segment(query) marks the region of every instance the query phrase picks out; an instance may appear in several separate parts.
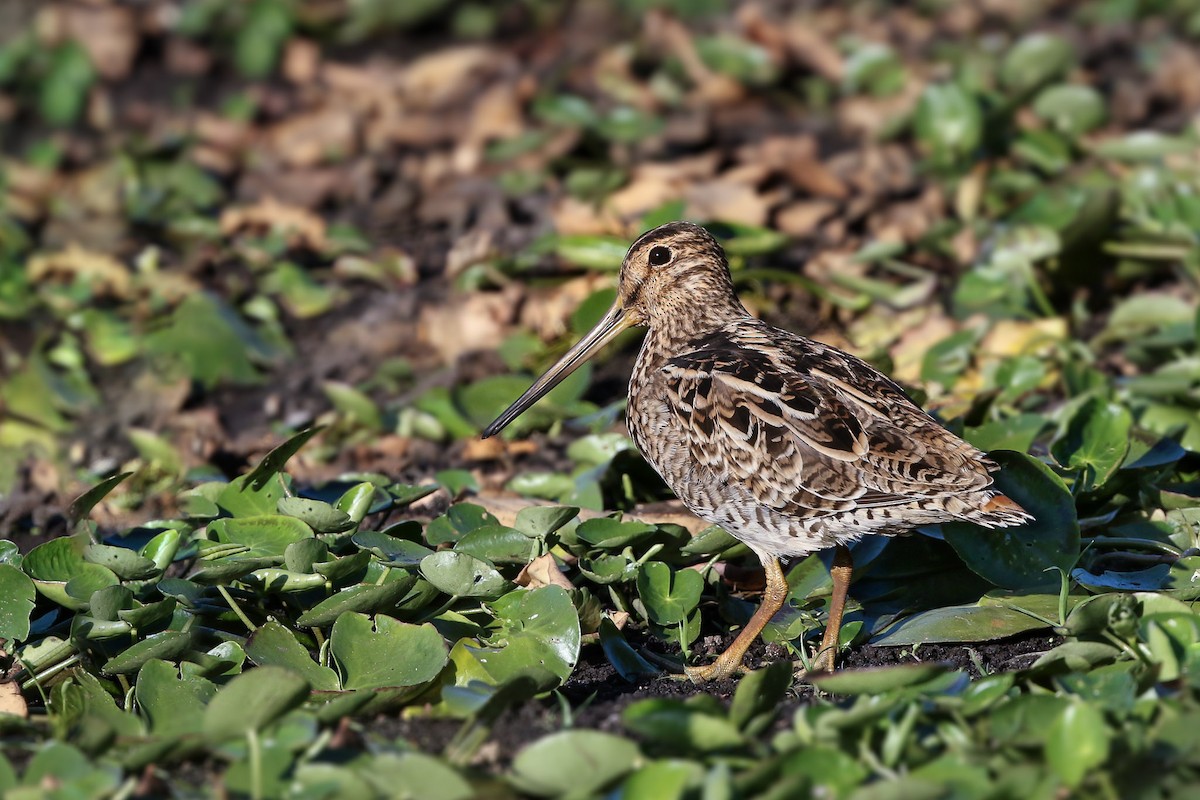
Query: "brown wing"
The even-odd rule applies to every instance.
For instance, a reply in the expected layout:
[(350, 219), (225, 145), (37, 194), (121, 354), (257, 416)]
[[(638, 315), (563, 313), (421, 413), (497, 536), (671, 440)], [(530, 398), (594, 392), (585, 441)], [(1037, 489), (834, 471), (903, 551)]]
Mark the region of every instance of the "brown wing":
[(693, 457), (718, 475), (750, 487), (758, 501), (787, 515), (808, 516), (911, 503), (915, 499), (984, 488), (992, 482), (988, 473), (996, 467), (982, 453), (940, 426), (908, 399), (896, 385), (866, 363), (840, 351), (763, 325), (731, 332), (724, 329), (706, 338), (694, 351), (670, 359), (661, 371), (673, 410), (687, 430), (696, 433), (687, 443)]

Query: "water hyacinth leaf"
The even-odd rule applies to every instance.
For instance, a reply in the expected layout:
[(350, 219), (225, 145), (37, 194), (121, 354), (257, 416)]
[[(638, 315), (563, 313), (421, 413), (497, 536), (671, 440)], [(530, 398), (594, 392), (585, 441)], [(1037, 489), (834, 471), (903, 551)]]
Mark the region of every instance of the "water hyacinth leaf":
[(499, 521), (483, 507), (468, 503), (459, 503), (450, 507), (446, 513), (432, 520), (426, 528), (425, 539), (430, 546), (453, 543), (469, 532), (486, 525), (499, 525)]
[(241, 484), (255, 491), (263, 489), (271, 478), (277, 474), (282, 472), (287, 463), (310, 439), (322, 430), (324, 426), (316, 426), (299, 432), (267, 453), (255, 467), (252, 471), (239, 480)]
[(645, 606), (651, 622), (661, 625), (673, 625), (683, 621), (698, 606), (704, 583), (700, 573), (689, 569), (675, 571), (667, 564), (657, 561), (650, 561), (642, 566), (637, 577), (638, 594)]
[(1013, 450), (1019, 452), (1028, 452), (1036, 438), (1047, 426), (1049, 421), (1043, 415), (1030, 413), (1007, 416), (999, 420), (993, 420), (974, 427), (967, 427), (964, 432), (964, 438), (974, 446), (986, 452), (994, 450)]
[(990, 641), (1045, 627), (1046, 623), (1026, 613), (1004, 606), (949, 606), (927, 610), (894, 622), (878, 633), (870, 642), (878, 646), (918, 645), (928, 643), (949, 643)]
[(348, 489), (335, 503), (336, 509), (343, 512), (351, 519), (354, 524), (359, 524), (371, 510), (376, 493), (376, 486), (370, 482), (362, 482)]
[(1087, 132), (1103, 124), (1107, 114), (1103, 98), (1095, 89), (1086, 86), (1069, 84), (1060, 84), (1043, 89), (1035, 99), (1032, 106), (1035, 113), (1061, 133), (1074, 137)]
[(270, 665), (291, 670), (305, 679), (314, 690), (323, 691), (337, 690), (341, 687), (337, 674), (331, 669), (316, 663), (306, 648), (298, 642), (295, 636), (278, 622), (271, 621), (258, 628), (249, 638), (245, 648), (247, 656), (260, 666)]
[(581, 631), (578, 613), (567, 591), (557, 586), (546, 586), (537, 589), (513, 591), (489, 603), (502, 625), (504, 637), (528, 636), (546, 646), (561, 662), (555, 672), (565, 681), (578, 659), (581, 640)]
[(705, 770), (698, 762), (678, 759), (651, 761), (637, 770), (622, 782), (619, 796), (624, 800), (683, 800), (690, 789), (695, 789), (705, 785)]
[(885, 694), (897, 690), (921, 685), (947, 673), (949, 669), (946, 665), (938, 663), (927, 664), (902, 664), (885, 667), (850, 670), (836, 673), (810, 677), (818, 688), (829, 693), (852, 695), (863, 694), (870, 695)]
[(494, 564), (526, 564), (531, 560), (533, 547), (529, 538), (523, 533), (513, 528), (499, 525), (488, 525), (476, 529), (463, 536), (454, 546), (454, 551), (471, 555)]
[(1019, 95), (1023, 95), (1049, 83), (1060, 77), (1070, 68), (1074, 55), (1071, 45), (1065, 40), (1052, 34), (1036, 32), (1027, 35), (1017, 42), (1008, 52), (1000, 65), (999, 76), (1003, 85)]
[(765, 86), (774, 82), (778, 76), (778, 66), (767, 50), (754, 42), (731, 34), (722, 34), (714, 36), (702, 36), (695, 39), (696, 52), (708, 67), (717, 72), (730, 76), (742, 84), (752, 86)]
[(534, 538), (544, 538), (557, 531), (568, 523), (578, 515), (580, 508), (570, 506), (532, 506), (520, 510), (517, 514), (513, 527), (527, 536)]
[(979, 145), (982, 135), (982, 115), (978, 100), (957, 84), (952, 83), (943, 85), (931, 84), (924, 90), (917, 104), (914, 120), (914, 128), (917, 139), (934, 162), (943, 165), (953, 164), (974, 151)]
[(607, 549), (617, 549), (648, 538), (657, 531), (657, 527), (649, 523), (635, 522), (625, 522), (609, 517), (597, 517), (580, 523), (575, 530), (576, 537), (589, 544)]
[(426, 557), (432, 554), (433, 550), (414, 541), (374, 531), (361, 531), (352, 536), (352, 542), (357, 546), (375, 555), (383, 561), (395, 566), (416, 566)]
[(85, 561), (107, 567), (122, 580), (139, 580), (149, 578), (160, 571), (155, 562), (128, 548), (89, 543), (84, 549), (82, 554)]
[(380, 795), (405, 800), (469, 800), (478, 795), (469, 783), (454, 770), (433, 756), (417, 752), (383, 753), (371, 759), (362, 770), (362, 776)]
[(339, 533), (353, 528), (355, 524), (348, 514), (322, 501), (298, 497), (282, 497), (277, 504), (277, 511), (282, 515), (298, 518), (318, 533)]
[(419, 686), (435, 679), (448, 661), (448, 650), (442, 637), (431, 624), (412, 625), (381, 615), (371, 618), (363, 614), (349, 613), (341, 616), (333, 626), (330, 642), (331, 653), (341, 667), (345, 689), (370, 689)]
[(328, 547), (325, 543), (317, 539), (302, 539), (288, 545), (284, 553), (284, 565), (289, 570), (304, 573), (312, 572), (317, 563), (329, 557)]
[(774, 718), (792, 683), (793, 675), (791, 663), (785, 660), (773, 663), (761, 669), (750, 672), (740, 681), (729, 708), (729, 720), (740, 730), (753, 734), (765, 728)]
[(121, 483), (130, 476), (133, 472), (123, 472), (102, 481), (75, 499), (69, 506), (67, 512), (68, 519), (71, 526), (88, 517), (92, 509)]
[(195, 676), (181, 676), (178, 667), (160, 659), (151, 659), (143, 664), (137, 675), (135, 686), (135, 697), (141, 711), (149, 717), (151, 731), (157, 736), (166, 737), (194, 733), (201, 728), (206, 707), (216, 693), (218, 687), (209, 680)]
[(407, 484), (392, 484), (385, 489), (397, 507), (406, 506), (435, 492), (439, 488), (435, 485), (420, 486)]
[(478, 558), (459, 552), (446, 550), (437, 552), (423, 559), (420, 565), (420, 572), (425, 579), (440, 591), (453, 596), (464, 597), (495, 597), (502, 593), (508, 584), (507, 580), (488, 563)]
[(153, 659), (172, 661), (186, 653), (192, 646), (194, 639), (192, 634), (180, 631), (166, 631), (148, 636), (107, 661), (100, 671), (106, 675), (129, 674), (137, 672), (144, 664)]
[(1105, 721), (1103, 714), (1096, 706), (1076, 701), (1068, 703), (1047, 730), (1045, 745), (1046, 759), (1052, 769), (1069, 787), (1076, 787), (1097, 767), (1106, 761), (1111, 745), (1112, 733)]
[(1129, 448), (1130, 431), (1133, 424), (1132, 414), (1126, 406), (1094, 396), (1079, 407), (1072, 416), (1062, 437), (1055, 442), (1050, 451), (1063, 467), (1083, 472), (1083, 484), (1085, 488), (1103, 485), (1122, 463)]
[(36, 590), (33, 582), (24, 572), (10, 564), (0, 564), (0, 639), (6, 640), (6, 647), (11, 650), (13, 643), (24, 642), (29, 635), (30, 629), (30, 620), (36, 600)]
[[(85, 609), (87, 601), (93, 592), (108, 585), (116, 585), (120, 581), (113, 572), (105, 567), (85, 561), (82, 556), (86, 542), (76, 537), (59, 537), (39, 545), (29, 552), (22, 561), (22, 569), (34, 581), (37, 591), (51, 600), (73, 610)], [(71, 581), (75, 581), (74, 592), (68, 588)]]
[(396, 578), (380, 584), (360, 584), (346, 588), (327, 598), (299, 616), (296, 620), (297, 625), (305, 627), (324, 627), (334, 623), (342, 614), (352, 612), (367, 613), (390, 610), (413, 588), (417, 581), (416, 577), (410, 574), (393, 572)]
[(243, 554), (247, 557), (282, 557), (290, 544), (314, 536), (313, 530), (300, 519), (281, 515), (263, 515), (251, 517), (217, 519), (208, 525), (208, 532), (217, 542), (240, 545), (249, 549)]
[(1030, 456), (1010, 451), (997, 451), (989, 455), (1002, 468), (995, 475), (995, 487), (1035, 517), (1034, 521), (1015, 527), (989, 530), (967, 523), (946, 523), (941, 529), (945, 539), (974, 573), (998, 586), (1011, 589), (1033, 588), (1058, 584), (1057, 573), (1048, 570), (1053, 566), (1069, 572), (1077, 557), (1080, 535), (1073, 497), (1060, 479), (1043, 464)]
[[(248, 324), (240, 314), (215, 294), (201, 291), (189, 293), (171, 314), (164, 325), (146, 335), (144, 340), (148, 353), (180, 362), (191, 377), (206, 387), (214, 387), (223, 381), (239, 385), (252, 385), (262, 380), (257, 364), (272, 363), (284, 355), (278, 343), (263, 336)], [(200, 329), (207, 334), (201, 338), (194, 334)]]
[(364, 578), (371, 561), (371, 554), (367, 552), (361, 552), (355, 554), (336, 558), (331, 560), (314, 563), (313, 570), (331, 583), (359, 582)]
[(309, 685), (302, 677), (289, 670), (272, 666), (263, 666), (236, 676), (218, 691), (207, 706), (203, 721), (203, 731), (210, 740), (216, 742), (243, 736), (252, 731), (259, 732), (289, 711), (300, 706), (309, 696)]
[(168, 528), (155, 536), (141, 548), (140, 555), (150, 560), (157, 570), (163, 571), (172, 563), (182, 543), (184, 534), (183, 530), (172, 528)]
[(745, 743), (744, 737), (729, 719), (712, 713), (705, 709), (675, 699), (650, 699), (636, 702), (628, 707), (622, 714), (622, 721), (626, 728), (642, 737), (654, 740), (657, 744), (672, 750), (711, 752), (738, 747)]
[(585, 796), (596, 794), (633, 769), (640, 756), (639, 747), (630, 740), (610, 734), (591, 730), (566, 730), (547, 736), (522, 749), (514, 759), (508, 780), (520, 790), (538, 797)]
[(629, 645), (610, 618), (605, 617), (601, 622), (599, 628), (600, 643), (609, 662), (623, 679), (630, 682), (636, 682), (642, 678), (659, 675), (661, 670), (651, 664)]
[(287, 494), (285, 481), (288, 479), (283, 474), (267, 474), (259, 486), (252, 486), (248, 476), (239, 477), (222, 488), (216, 495), (214, 502), (219, 509), (234, 517), (245, 517), (275, 514), (279, 500)]
[(298, 572), (271, 567), (257, 569), (241, 577), (241, 582), (262, 592), (273, 593), (303, 592), (323, 587), (326, 583), (325, 578), (317, 574)]

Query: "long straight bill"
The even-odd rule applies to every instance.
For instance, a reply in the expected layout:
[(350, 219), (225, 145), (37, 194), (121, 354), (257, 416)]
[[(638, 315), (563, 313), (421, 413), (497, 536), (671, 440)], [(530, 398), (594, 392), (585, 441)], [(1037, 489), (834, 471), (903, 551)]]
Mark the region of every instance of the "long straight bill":
[(614, 305), (599, 323), (507, 409), (482, 432), (483, 439), (498, 433), (623, 331), (633, 325), (619, 305)]

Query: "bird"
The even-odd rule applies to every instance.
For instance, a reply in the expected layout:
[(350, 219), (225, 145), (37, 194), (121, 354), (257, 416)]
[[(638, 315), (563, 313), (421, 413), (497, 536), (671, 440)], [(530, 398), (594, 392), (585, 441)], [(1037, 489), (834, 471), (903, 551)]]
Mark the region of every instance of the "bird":
[(897, 535), (925, 525), (964, 520), (991, 529), (1031, 522), (1032, 516), (993, 485), (998, 465), (979, 450), (942, 426), (910, 399), (899, 385), (855, 355), (769, 324), (751, 315), (738, 299), (723, 247), (705, 227), (683, 221), (666, 223), (639, 236), (628, 249), (619, 272), (616, 301), (600, 322), (482, 432), (492, 437), (625, 330), (638, 325), (647, 329), (630, 377), (626, 422), (632, 439), (644, 457), (694, 515), (725, 530), (756, 553), (766, 574), (762, 603), (731, 644), (709, 665), (684, 667), (685, 674), (696, 683), (726, 679), (740, 672), (746, 651), (787, 600), (788, 586), (780, 560), (833, 548), (831, 601), (824, 635), (807, 671), (832, 673), (854, 561), (847, 545), (867, 535)]

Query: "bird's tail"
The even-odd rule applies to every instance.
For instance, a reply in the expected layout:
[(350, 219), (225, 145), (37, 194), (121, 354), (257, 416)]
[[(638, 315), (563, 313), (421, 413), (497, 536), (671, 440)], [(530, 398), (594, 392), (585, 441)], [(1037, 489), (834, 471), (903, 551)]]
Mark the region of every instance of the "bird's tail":
[(1021, 506), (1010, 498), (1000, 492), (988, 492), (982, 504), (974, 507), (962, 516), (970, 522), (990, 528), (1009, 527), (1023, 524), (1033, 521), (1034, 517)]

